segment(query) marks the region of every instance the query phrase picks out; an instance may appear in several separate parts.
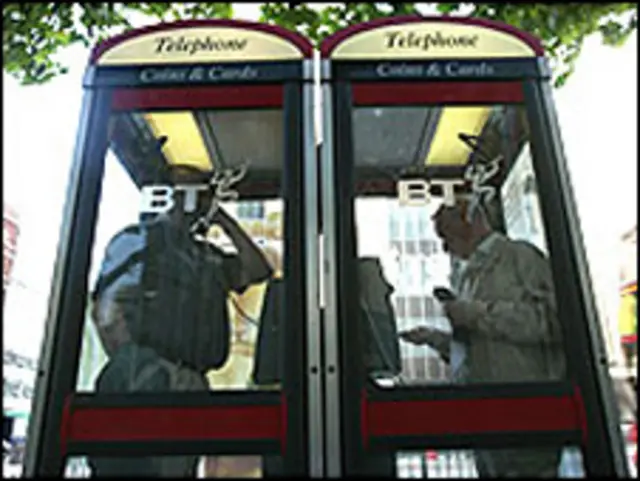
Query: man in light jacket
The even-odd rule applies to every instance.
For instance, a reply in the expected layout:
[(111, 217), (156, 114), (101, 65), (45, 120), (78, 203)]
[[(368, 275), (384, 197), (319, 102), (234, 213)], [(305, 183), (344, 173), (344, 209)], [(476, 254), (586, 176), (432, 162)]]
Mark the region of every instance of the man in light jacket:
[[(464, 268), (459, 275), (454, 297), (443, 301), (444, 310), (452, 325), (453, 341), (447, 344), (442, 342), (442, 332), (436, 334), (430, 329), (420, 327), (401, 335), (405, 340), (417, 344), (429, 344), (441, 351), (444, 359), (451, 358), (451, 375), (454, 383), (500, 383), (560, 380), (567, 376), (559, 321), (557, 315), (555, 293), (549, 264), (543, 253), (527, 242), (511, 240), (492, 229), (482, 207), (468, 213), (469, 202), (459, 200), (454, 207), (442, 206), (434, 216), (436, 232), (452, 255), (464, 261)], [(561, 455), (560, 448), (525, 448), (519, 449), (477, 450), (475, 454), (478, 471), (481, 477), (556, 477)], [(445, 346), (456, 350), (448, 352)]]

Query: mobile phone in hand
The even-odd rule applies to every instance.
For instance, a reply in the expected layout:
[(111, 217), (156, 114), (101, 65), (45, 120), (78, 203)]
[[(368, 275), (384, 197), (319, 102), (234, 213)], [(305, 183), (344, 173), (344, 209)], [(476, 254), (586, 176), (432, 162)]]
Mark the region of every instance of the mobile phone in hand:
[(438, 301), (443, 302), (452, 301), (456, 299), (455, 295), (452, 291), (447, 288), (443, 287), (436, 287), (433, 291), (433, 295)]

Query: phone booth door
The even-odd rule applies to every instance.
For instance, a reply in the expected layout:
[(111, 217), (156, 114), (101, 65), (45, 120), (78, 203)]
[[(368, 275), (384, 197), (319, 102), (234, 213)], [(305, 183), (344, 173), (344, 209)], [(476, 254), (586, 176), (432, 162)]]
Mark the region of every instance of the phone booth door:
[(328, 476), (368, 474), (407, 477), (471, 477), (624, 475), (626, 467), (598, 324), (586, 274), (585, 258), (547, 81), (550, 75), (538, 40), (507, 26), (473, 19), (408, 17), (379, 20), (338, 32), (321, 45), (324, 116), (323, 161), (323, 219), (326, 310), (324, 318)]
[(307, 466), (304, 395), (307, 263), (304, 239), (304, 153), (308, 142), (315, 149), (311, 119), (302, 115), (311, 96), (311, 46), (305, 39), (274, 27), (245, 22), (211, 20), (158, 25), (137, 30), (109, 40), (95, 48), (85, 78), (85, 98), (51, 299), (49, 320), (28, 441), (27, 476), (251, 476), (273, 472), (304, 476)]

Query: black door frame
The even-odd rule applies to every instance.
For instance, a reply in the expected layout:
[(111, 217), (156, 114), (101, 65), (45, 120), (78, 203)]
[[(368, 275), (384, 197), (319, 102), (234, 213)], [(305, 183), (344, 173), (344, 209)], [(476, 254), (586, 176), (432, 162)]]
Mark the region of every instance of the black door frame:
[[(429, 442), (430, 447), (495, 446), (500, 443), (534, 445), (541, 442), (562, 445), (570, 442), (583, 446), (586, 475), (625, 475), (627, 468), (619, 426), (614, 421), (617, 417), (606, 366), (606, 356), (591, 292), (579, 225), (561, 152), (561, 143), (548, 89), (549, 70), (545, 60), (533, 58), (510, 62), (516, 67), (509, 71), (508, 80), (521, 82), (526, 110), (531, 130), (534, 165), (555, 283), (563, 288), (563, 302), (559, 304), (569, 368), (574, 382), (462, 387), (413, 388), (401, 387), (389, 392), (365, 381), (364, 368), (357, 353), (361, 351), (358, 324), (348, 320), (357, 318), (357, 290), (354, 203), (354, 183), (352, 111), (354, 107), (352, 87), (360, 82), (379, 85), (381, 93), (393, 85), (375, 76), (375, 61), (342, 62), (325, 60), (323, 67), (332, 110), (332, 131), (327, 134), (331, 137), (334, 157), (332, 169), (333, 203), (341, 208), (335, 212), (335, 229), (325, 228), (335, 236), (326, 242), (336, 242), (335, 273), (336, 291), (345, 294), (337, 299), (336, 313), (338, 329), (340, 394), (341, 443), (344, 456), (341, 467), (345, 475), (361, 474), (363, 454), (372, 449), (387, 451), (422, 446)], [(362, 438), (367, 429), (367, 415), (373, 407), (380, 409), (387, 403), (435, 399), (449, 401), (530, 398), (549, 397), (560, 405), (570, 403), (574, 407), (565, 412), (574, 418), (565, 428), (531, 436), (528, 430), (519, 431), (528, 439), (520, 442), (518, 432), (489, 436), (461, 434), (454, 438), (426, 436)], [(502, 81), (506, 78), (479, 78), (470, 76), (457, 81), (491, 82)], [(408, 77), (395, 76), (392, 81), (418, 82)], [(424, 88), (429, 89), (429, 81), (423, 81)], [(491, 63), (494, 59), (479, 59)], [(399, 403), (395, 409), (404, 409)]]
[[(308, 462), (305, 360), (307, 267), (305, 237), (306, 214), (305, 191), (305, 128), (303, 124), (303, 92), (309, 80), (309, 67), (303, 68), (303, 61), (257, 63), (252, 67), (267, 74), (267, 85), (278, 85), (282, 92), (285, 155), (281, 189), (285, 201), (284, 232), (285, 321), (283, 328), (286, 344), (282, 389), (274, 392), (254, 391), (215, 391), (204, 393), (189, 393), (118, 395), (79, 394), (75, 392), (86, 306), (90, 260), (94, 239), (108, 142), (107, 127), (115, 96), (119, 89), (137, 89), (141, 93), (155, 86), (141, 85), (138, 66), (117, 68), (90, 66), (85, 76), (85, 93), (77, 143), (50, 302), (50, 309), (29, 429), (25, 476), (59, 476), (63, 473), (66, 457), (70, 455), (121, 455), (133, 451), (140, 455), (176, 453), (176, 449), (185, 454), (267, 454), (283, 456), (285, 475), (306, 475)], [(166, 433), (145, 427), (148, 441), (130, 442), (130, 436), (135, 430), (122, 421), (126, 414), (135, 419), (140, 409), (159, 416), (177, 419)], [(203, 434), (199, 428), (183, 429), (179, 422), (181, 416), (201, 416), (213, 425), (222, 416), (232, 417), (241, 421), (225, 429), (215, 429)], [(161, 88), (186, 91), (194, 86), (174, 82)], [(257, 83), (240, 83), (246, 89), (266, 84), (261, 76)], [(105, 436), (100, 426), (122, 426)], [(239, 437), (233, 430), (243, 431)]]

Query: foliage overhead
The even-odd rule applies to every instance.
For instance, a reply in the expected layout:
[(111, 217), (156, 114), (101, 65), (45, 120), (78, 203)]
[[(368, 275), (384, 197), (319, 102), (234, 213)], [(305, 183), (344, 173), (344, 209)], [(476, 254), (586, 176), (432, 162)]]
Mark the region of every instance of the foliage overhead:
[[(341, 3), (325, 4), (322, 8), (310, 3), (264, 3), (260, 5), (261, 21), (299, 32), (309, 38), (317, 45), (330, 34), (347, 26), (377, 18), (395, 15), (420, 14), (427, 10), (436, 11), (443, 15), (463, 15), (501, 21), (528, 32), (541, 39), (553, 68), (556, 87), (564, 84), (572, 72), (586, 37), (599, 32), (605, 45), (621, 46), (637, 27), (637, 7), (635, 3), (579, 3), (557, 4), (483, 3)], [(170, 21), (181, 19), (233, 18), (233, 3), (26, 3), (3, 3), (3, 68), (25, 85), (44, 83), (68, 70), (55, 57), (65, 47), (78, 43), (90, 46), (108, 37), (133, 28), (131, 18), (141, 18), (147, 22)]]

